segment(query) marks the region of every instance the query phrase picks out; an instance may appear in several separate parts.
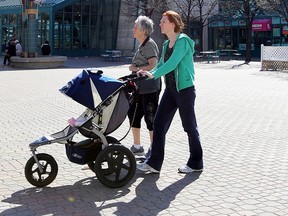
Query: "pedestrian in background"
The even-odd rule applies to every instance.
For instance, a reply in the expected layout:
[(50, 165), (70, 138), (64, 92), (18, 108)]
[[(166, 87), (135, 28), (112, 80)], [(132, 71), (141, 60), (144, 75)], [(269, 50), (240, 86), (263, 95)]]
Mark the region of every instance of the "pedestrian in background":
[[(144, 148), (141, 144), (140, 133), (141, 124), (141, 120), (143, 116), (146, 123), (146, 126), (149, 132), (150, 140), (148, 151), (146, 154), (148, 157), (150, 148), (153, 138), (153, 123), (156, 111), (158, 106), (159, 96), (161, 89), (161, 78), (157, 79), (154, 79), (137, 81), (136, 84), (138, 88), (138, 91), (135, 95), (135, 99), (128, 113), (128, 115), (132, 129), (133, 137), (134, 144), (132, 145), (131, 150), (135, 155), (141, 156), (145, 154)], [(151, 19), (145, 16), (139, 16), (136, 20), (134, 25), (133, 32), (134, 38), (136, 38), (140, 44), (132, 60), (132, 64), (129, 66), (129, 70), (133, 73), (135, 73), (141, 69), (146, 70), (150, 70), (154, 68), (157, 64), (159, 51), (156, 43), (150, 36), (153, 31), (153, 27), (154, 23)]]
[(2, 54), (6, 54), (8, 50), (7, 51), (8, 45), (6, 40), (4, 40), (4, 42), (2, 44)]
[(11, 40), (11, 42), (10, 40), (7, 48), (7, 51), (4, 57), (3, 65), (6, 65), (7, 60), (8, 61), (8, 65), (10, 65), (10, 60), (11, 56), (16, 56), (16, 48), (15, 44), (13, 40)]
[(20, 40), (15, 40), (16, 50), (16, 54), (17, 56), (21, 56), (22, 54), (22, 47), (19, 41)]
[(50, 55), (51, 53), (51, 48), (49, 42), (50, 41), (44, 41), (46, 42), (42, 44), (41, 47), (42, 55)]
[(179, 14), (173, 11), (168, 11), (163, 14), (160, 22), (161, 32), (167, 36), (168, 40), (164, 42), (163, 46), (161, 59), (155, 68), (151, 71), (141, 70), (137, 73), (148, 76), (152, 79), (156, 79), (164, 75), (165, 79), (166, 87), (157, 110), (154, 122), (153, 139), (151, 152), (151, 156), (143, 163), (137, 164), (137, 169), (145, 172), (158, 173), (160, 172), (164, 159), (164, 151), (166, 134), (178, 108), (183, 127), (188, 136), (189, 150), (189, 158), (186, 164), (177, 170), (181, 173), (189, 173), (197, 171), (202, 171), (203, 167), (203, 154), (194, 109), (195, 96), (194, 78), (195, 74), (194, 69), (193, 55), (195, 42), (185, 34), (181, 33), (184, 26), (183, 22)]

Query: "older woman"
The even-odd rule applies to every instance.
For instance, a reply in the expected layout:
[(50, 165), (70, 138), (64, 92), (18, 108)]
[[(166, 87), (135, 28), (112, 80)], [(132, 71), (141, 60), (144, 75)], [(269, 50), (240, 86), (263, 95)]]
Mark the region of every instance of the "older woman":
[[(142, 80), (137, 83), (139, 90), (136, 95), (135, 100), (130, 109), (128, 115), (132, 129), (134, 143), (131, 148), (131, 151), (136, 155), (141, 156), (145, 154), (144, 149), (140, 141), (140, 137), (141, 119), (144, 117), (148, 131), (149, 129), (150, 140), (152, 143), (153, 135), (153, 122), (154, 118), (158, 105), (159, 95), (161, 88), (161, 82), (160, 77), (159, 79), (147, 80)], [(129, 66), (129, 70), (135, 73), (141, 69), (146, 70), (150, 70), (156, 66), (159, 52), (156, 44), (150, 36), (153, 31), (153, 21), (149, 18), (145, 16), (140, 16), (136, 19), (133, 30), (134, 38), (136, 38), (140, 44), (132, 60), (132, 64)]]
[(180, 16), (180, 15), (173, 11), (168, 11), (164, 13), (160, 22), (161, 32), (167, 35), (168, 40), (163, 43), (163, 51), (161, 59), (155, 68), (149, 72), (145, 70), (137, 72), (155, 79), (164, 76), (165, 78), (166, 88), (163, 95), (156, 114), (154, 122), (153, 140), (152, 144), (151, 155), (145, 162), (137, 165), (137, 169), (142, 170), (140, 171), (159, 173), (163, 164), (164, 156), (165, 137), (175, 114), (178, 108), (184, 131), (188, 134), (189, 152), (189, 157), (187, 163), (178, 169), (179, 172), (184, 173), (188, 173), (202, 171), (203, 167), (202, 153), (202, 149), (195, 116), (194, 107), (195, 98), (194, 77), (194, 65), (193, 61), (194, 43), (189, 37), (181, 32), (184, 25)]

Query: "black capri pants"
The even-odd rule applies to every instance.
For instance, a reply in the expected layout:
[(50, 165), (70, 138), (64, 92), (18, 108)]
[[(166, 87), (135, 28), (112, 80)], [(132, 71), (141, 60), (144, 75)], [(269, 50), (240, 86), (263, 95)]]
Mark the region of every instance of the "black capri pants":
[(148, 130), (151, 131), (153, 130), (153, 125), (154, 119), (158, 106), (159, 97), (160, 91), (158, 91), (154, 93), (144, 94), (135, 94), (135, 98), (128, 112), (128, 116), (129, 120), (131, 126), (135, 128), (141, 128), (141, 119), (142, 119), (144, 115), (144, 119)]

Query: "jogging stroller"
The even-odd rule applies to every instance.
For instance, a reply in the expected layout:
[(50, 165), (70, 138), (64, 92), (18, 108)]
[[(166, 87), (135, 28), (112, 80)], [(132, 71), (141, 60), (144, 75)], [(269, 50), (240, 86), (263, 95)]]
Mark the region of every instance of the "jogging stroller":
[[(40, 153), (36, 154), (36, 149), (41, 146), (54, 143), (65, 144), (66, 154), (70, 161), (77, 164), (87, 164), (91, 170), (95, 173), (98, 180), (107, 187), (115, 188), (124, 186), (133, 178), (136, 168), (136, 161), (134, 156), (130, 150), (124, 146), (116, 139), (108, 134), (116, 130), (125, 120), (129, 107), (133, 100), (133, 96), (136, 89), (134, 81), (142, 78), (134, 75), (124, 76), (119, 80), (103, 75), (103, 72), (95, 69), (86, 69), (67, 84), (67, 85), (60, 89), (60, 92), (70, 97), (87, 108), (77, 119), (72, 118), (68, 121), (69, 125), (62, 130), (48, 136), (44, 136), (29, 144), (33, 156), (28, 160), (25, 166), (25, 176), (28, 182), (37, 187), (43, 187), (48, 185), (53, 182), (57, 175), (58, 171), (58, 166), (56, 161), (51, 155), (44, 153)], [(73, 136), (79, 132), (87, 139), (77, 142), (73, 141)]]

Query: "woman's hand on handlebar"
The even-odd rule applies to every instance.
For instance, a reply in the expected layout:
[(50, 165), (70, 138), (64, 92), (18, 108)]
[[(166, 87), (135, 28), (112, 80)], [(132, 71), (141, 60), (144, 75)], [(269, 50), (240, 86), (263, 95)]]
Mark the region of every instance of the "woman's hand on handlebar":
[(148, 71), (144, 70), (140, 69), (142, 70), (140, 70), (136, 73), (140, 76), (146, 76), (152, 79), (155, 77)]

